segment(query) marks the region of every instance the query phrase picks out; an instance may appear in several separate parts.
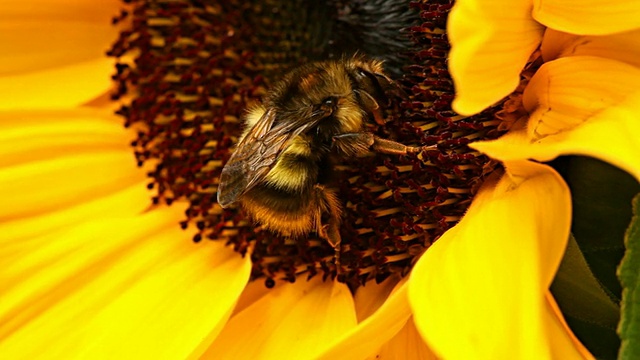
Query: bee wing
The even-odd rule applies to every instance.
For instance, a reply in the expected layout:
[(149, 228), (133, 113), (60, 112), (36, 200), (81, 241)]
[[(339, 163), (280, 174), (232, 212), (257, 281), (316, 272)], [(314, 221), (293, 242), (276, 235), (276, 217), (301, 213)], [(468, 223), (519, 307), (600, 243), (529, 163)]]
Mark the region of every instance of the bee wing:
[(268, 109), (238, 144), (234, 152), (222, 170), (217, 195), (218, 202), (223, 208), (235, 202), (241, 196), (263, 180), (276, 162), (280, 154), (286, 147), (289, 141), (301, 133), (317, 124), (322, 117), (319, 111), (313, 113), (311, 119), (301, 119), (297, 121), (283, 122), (274, 125), (277, 115), (275, 109)]

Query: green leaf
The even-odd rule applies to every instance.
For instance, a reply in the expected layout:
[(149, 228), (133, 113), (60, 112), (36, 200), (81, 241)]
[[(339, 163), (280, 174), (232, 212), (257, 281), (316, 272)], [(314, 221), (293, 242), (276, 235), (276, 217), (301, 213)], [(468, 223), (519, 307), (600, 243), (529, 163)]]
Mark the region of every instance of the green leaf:
[(618, 276), (623, 287), (622, 300), (622, 317), (618, 328), (618, 332), (622, 341), (618, 359), (640, 359), (640, 195), (635, 197), (633, 204), (634, 215), (630, 225), (626, 232), (625, 241), (626, 251), (618, 272)]
[(617, 358), (620, 340), (615, 330), (611, 330), (610, 328), (604, 328), (596, 324), (582, 321), (569, 316), (564, 316), (567, 323), (574, 333), (587, 348), (595, 358), (599, 360), (616, 360)]
[(606, 292), (592, 273), (573, 236), (571, 236), (557, 274), (551, 286), (551, 290), (560, 308), (565, 316), (569, 316), (587, 323), (591, 323), (614, 331), (618, 323), (620, 309), (617, 303)]
[(575, 156), (561, 158), (553, 164), (567, 182), (571, 191), (573, 207), (572, 232), (593, 274), (613, 298), (620, 301), (621, 289), (616, 273), (617, 268), (624, 254), (624, 235), (632, 216), (631, 205), (631, 200), (640, 190), (640, 186), (635, 178), (623, 171), (607, 163), (592, 158)]
[[(632, 216), (631, 200), (640, 190), (640, 185), (636, 179), (627, 173), (607, 163), (591, 158), (575, 156), (567, 156), (558, 159), (552, 163), (568, 184), (572, 194), (573, 213), (572, 222), (572, 232), (590, 271), (609, 297), (616, 303), (620, 302), (622, 290), (616, 271), (624, 254), (624, 235)], [(585, 314), (585, 302), (579, 295), (563, 297), (561, 308), (569, 325), (575, 334), (597, 359), (616, 359), (619, 350), (620, 340), (615, 330), (611, 328), (611, 319), (604, 321), (607, 313)], [(556, 280), (566, 282), (562, 285), (556, 284), (561, 287), (568, 286), (565, 279)], [(564, 277), (564, 271), (560, 270), (558, 277)], [(554, 294), (559, 291), (555, 286)]]
[(591, 353), (599, 359), (615, 360), (620, 342), (615, 330), (620, 316), (620, 309), (617, 303), (601, 285), (591, 271), (572, 234), (563, 258), (553, 283), (550, 288), (567, 322), (578, 338), (587, 346)]

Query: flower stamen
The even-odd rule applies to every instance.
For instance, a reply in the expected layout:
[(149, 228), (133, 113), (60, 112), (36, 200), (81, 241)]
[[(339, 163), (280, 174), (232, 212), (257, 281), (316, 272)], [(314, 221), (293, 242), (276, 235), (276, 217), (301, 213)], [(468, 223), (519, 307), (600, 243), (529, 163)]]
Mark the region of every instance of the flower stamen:
[[(345, 52), (337, 38), (344, 26), (369, 26), (358, 19), (359, 11), (375, 10), (353, 5), (346, 11), (347, 2), (334, 0), (319, 2), (266, 0), (258, 4), (234, 0), (226, 2), (138, 0), (132, 1), (132, 10), (119, 18), (131, 17), (132, 27), (122, 33), (109, 53), (120, 60), (114, 77), (119, 87), (113, 98), (133, 98), (117, 112), (125, 118), (125, 125), (138, 129), (138, 137), (132, 144), (139, 165), (149, 162), (157, 165), (148, 174), (157, 193), (153, 200), (156, 204), (185, 200), (190, 204), (180, 225), (184, 228), (195, 225), (194, 241), (211, 240), (224, 241), (244, 256), (249, 252), (253, 263), (252, 277), (265, 279), (267, 287), (272, 287), (276, 278), (294, 281), (300, 275), (334, 277), (354, 287), (371, 280), (380, 281), (392, 274), (406, 275), (417, 257), (462, 217), (482, 180), (497, 164), (467, 146), (472, 140), (497, 138), (503, 121), (495, 116), (498, 107), (472, 117), (461, 116), (450, 110), (455, 91), (446, 64), (449, 47), (446, 34), (446, 20), (453, 1), (411, 1), (406, 8), (394, 7), (401, 22), (383, 27), (396, 44), (405, 44), (407, 56), (394, 55), (389, 61), (390, 73), (404, 73), (396, 80), (409, 97), (397, 100), (389, 110), (389, 121), (376, 130), (377, 135), (411, 145), (438, 145), (436, 149), (400, 156), (378, 155), (347, 161), (336, 168), (342, 175), (337, 185), (344, 209), (341, 230), (340, 269), (336, 269), (333, 247), (313, 234), (303, 239), (286, 238), (257, 227), (237, 208), (221, 209), (215, 197), (221, 170), (240, 134), (242, 117), (247, 106), (258, 101), (283, 71), (297, 64), (333, 56)], [(360, 51), (375, 50), (375, 46), (365, 43)], [(125, 55), (133, 54), (135, 59), (127, 62)]]

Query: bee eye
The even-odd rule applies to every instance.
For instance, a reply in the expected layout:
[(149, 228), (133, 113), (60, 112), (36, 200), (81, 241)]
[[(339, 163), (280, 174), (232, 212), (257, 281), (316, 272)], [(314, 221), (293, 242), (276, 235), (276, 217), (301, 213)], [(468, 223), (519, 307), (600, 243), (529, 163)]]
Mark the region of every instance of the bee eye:
[(322, 101), (324, 106), (333, 107), (337, 102), (335, 97), (327, 97)]
[(319, 107), (319, 108), (324, 112), (325, 116), (330, 116), (336, 109), (338, 105), (338, 100), (335, 96), (331, 96), (322, 100), (322, 102)]

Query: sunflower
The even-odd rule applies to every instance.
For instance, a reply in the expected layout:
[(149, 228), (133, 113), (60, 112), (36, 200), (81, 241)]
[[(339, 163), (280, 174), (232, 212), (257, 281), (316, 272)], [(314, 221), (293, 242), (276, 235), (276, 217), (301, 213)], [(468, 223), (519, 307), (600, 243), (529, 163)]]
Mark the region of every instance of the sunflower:
[[(230, 239), (248, 228), (244, 220), (228, 216), (213, 230), (208, 218), (194, 212), (194, 203), (184, 204), (176, 192), (192, 190), (183, 173), (175, 177), (182, 186), (165, 191), (167, 175), (146, 151), (151, 143), (184, 154), (175, 142), (155, 142), (135, 121), (127, 121), (132, 130), (124, 130), (109, 101), (113, 60), (103, 56), (116, 33), (134, 43), (131, 32), (112, 27), (111, 15), (120, 13), (118, 0), (96, 7), (94, 1), (20, 1), (1, 4), (3, 34), (21, 34), (9, 37), (1, 82), (3, 90), (0, 153), (0, 180), (3, 203), (1, 242), (0, 352), (12, 358), (120, 357), (125, 358), (368, 358), (549, 358), (590, 357), (563, 321), (548, 288), (562, 256), (569, 233), (572, 206), (567, 186), (553, 168), (530, 160), (547, 161), (566, 152), (600, 157), (638, 177), (639, 167), (633, 156), (636, 145), (635, 97), (628, 94), (637, 66), (617, 48), (633, 41), (635, 25), (625, 26), (593, 34), (581, 21), (560, 26), (542, 18), (531, 19), (529, 3), (505, 15), (502, 4), (457, 2), (448, 28), (452, 38), (451, 71), (457, 86), (456, 112), (469, 115), (495, 104), (521, 84), (520, 73), (541, 41), (544, 62), (524, 89), (522, 107), (528, 115), (508, 124), (509, 132), (495, 141), (473, 143), (473, 147), (504, 163), (504, 170), (493, 166), (460, 222), (443, 230), (415, 264), (410, 277), (400, 278), (403, 272), (392, 272), (357, 289), (339, 281), (323, 281), (322, 275), (289, 283), (277, 281), (270, 290), (260, 281), (248, 282), (257, 270), (250, 257), (236, 254), (262, 251), (241, 239), (226, 247), (224, 241), (192, 242), (193, 234), (176, 225), (187, 217), (200, 230), (195, 240), (214, 235)], [(254, 75), (266, 74), (291, 61), (275, 53), (262, 52), (259, 64), (271, 64), (257, 73), (247, 54), (223, 53), (223, 85), (233, 87), (244, 81), (246, 98), (261, 96), (262, 83)], [(608, 100), (574, 118), (576, 104), (557, 89), (574, 88), (586, 97), (595, 87), (562, 69), (588, 69), (603, 64), (620, 76), (619, 82), (593, 95), (609, 94)], [(127, 101), (126, 85), (132, 83), (130, 67), (136, 59), (117, 63), (118, 93)], [(136, 101), (169, 105), (198, 100), (149, 97), (146, 93)], [(285, 46), (295, 54), (308, 38), (289, 38)], [(513, 40), (517, 46), (495, 50), (496, 38)], [(224, 70), (243, 65), (245, 79), (227, 75)], [(603, 47), (577, 49), (586, 35)], [(233, 30), (254, 31), (242, 26), (227, 28), (227, 37), (234, 38)], [(550, 109), (565, 109), (559, 125)], [(194, 0), (192, 5), (215, 13), (215, 8)], [(407, 189), (397, 187), (391, 197), (401, 198)], [(558, 17), (561, 7), (539, 12)], [(233, 108), (221, 117), (233, 124)], [(492, 37), (468, 24), (495, 31)], [(131, 120), (131, 107), (117, 111)], [(231, 138), (220, 137), (220, 147), (230, 145)], [(416, 33), (427, 32), (428, 24), (412, 30)], [(268, 25), (297, 27), (289, 21)], [(140, 168), (131, 155), (132, 141)], [(585, 14), (586, 23), (599, 18)], [(154, 116), (163, 112), (150, 106)], [(615, 145), (602, 149), (615, 137)]]

